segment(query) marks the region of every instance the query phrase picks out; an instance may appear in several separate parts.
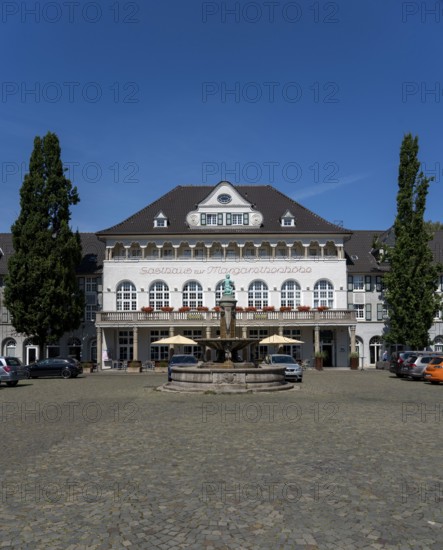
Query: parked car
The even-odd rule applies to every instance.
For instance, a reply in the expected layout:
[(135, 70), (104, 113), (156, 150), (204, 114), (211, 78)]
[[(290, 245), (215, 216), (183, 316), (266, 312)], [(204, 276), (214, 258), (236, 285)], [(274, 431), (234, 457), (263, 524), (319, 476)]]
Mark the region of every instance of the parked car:
[(408, 360), (411, 356), (415, 356), (415, 358), (426, 355), (431, 355), (435, 356), (437, 352), (419, 351), (413, 350), (415, 351), (408, 351), (396, 353), (392, 353), (391, 362), (389, 370), (392, 373), (396, 374), (397, 377), (402, 378), (404, 377), (402, 370), (404, 362)]
[(303, 378), (303, 368), (292, 356), (283, 354), (271, 354), (266, 357), (264, 363), (266, 365), (281, 367), (285, 367), (285, 379), (289, 381), (302, 382)]
[(401, 374), (406, 378), (414, 380), (424, 380), (424, 372), (426, 368), (429, 364), (435, 357), (435, 355), (421, 355), (419, 356), (410, 356), (403, 364), (401, 370)]
[(30, 378), (57, 376), (67, 379), (76, 377), (84, 371), (81, 365), (76, 359), (68, 357), (69, 358), (58, 357), (56, 358), (49, 358), (40, 360), (33, 363), (28, 366)]
[(432, 384), (436, 384), (443, 383), (443, 356), (439, 356), (433, 358), (428, 365), (425, 370), (424, 375), (424, 379)]
[(20, 380), (29, 379), (29, 370), (25, 367), (21, 363), (20, 359), (14, 357), (0, 356), (0, 383), (5, 382), (7, 386), (13, 387), (17, 385)]
[(192, 355), (181, 354), (183, 355), (173, 355), (170, 360), (168, 364), (168, 381), (172, 381), (172, 367), (197, 367), (199, 363), (198, 359)]

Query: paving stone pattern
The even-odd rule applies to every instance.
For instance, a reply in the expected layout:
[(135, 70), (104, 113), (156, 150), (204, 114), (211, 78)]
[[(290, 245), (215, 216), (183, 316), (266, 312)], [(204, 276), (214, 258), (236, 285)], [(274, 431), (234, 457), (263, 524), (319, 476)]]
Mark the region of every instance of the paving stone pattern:
[(243, 395), (175, 394), (155, 391), (166, 379), (166, 374), (91, 374), (73, 380), (41, 379), (24, 382), (15, 388), (0, 387), (1, 471), (1, 526), (0, 549), (194, 549), (199, 550), (246, 549), (308, 550), (321, 549), (441, 549), (443, 545), (443, 487), (441, 472), (443, 409), (443, 387), (400, 380), (385, 371), (308, 371), (299, 389), (284, 392)]

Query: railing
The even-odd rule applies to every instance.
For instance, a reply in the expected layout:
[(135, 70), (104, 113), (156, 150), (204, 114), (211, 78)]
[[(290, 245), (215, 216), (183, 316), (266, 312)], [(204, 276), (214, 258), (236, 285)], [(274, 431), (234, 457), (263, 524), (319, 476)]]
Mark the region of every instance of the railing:
[[(154, 325), (158, 323), (191, 324), (197, 321), (201, 324), (202, 322), (211, 325), (219, 323), (220, 313), (212, 311), (167, 312), (159, 311), (148, 313), (137, 311), (123, 311), (105, 312), (96, 313), (96, 324), (106, 324), (125, 323), (137, 325)], [(356, 322), (356, 314), (354, 310), (331, 309), (323, 311), (312, 310), (308, 311), (290, 311), (282, 312), (278, 311), (268, 312), (236, 312), (237, 324), (247, 324), (265, 320), (270, 321), (272, 325), (280, 323), (287, 324), (289, 320), (296, 324), (347, 324)]]

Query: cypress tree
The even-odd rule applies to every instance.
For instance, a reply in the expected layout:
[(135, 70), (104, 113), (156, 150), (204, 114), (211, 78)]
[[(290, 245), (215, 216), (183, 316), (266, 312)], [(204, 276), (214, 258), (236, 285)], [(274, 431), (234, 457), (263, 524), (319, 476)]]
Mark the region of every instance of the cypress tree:
[(429, 245), (432, 234), (424, 220), (426, 201), (429, 185), (433, 178), (426, 178), (420, 168), (418, 157), (418, 138), (409, 134), (404, 137), (401, 147), (398, 182), (397, 213), (394, 225), (395, 244), (388, 252), (387, 258), (390, 264), (390, 272), (385, 276), (386, 294), (389, 316), (386, 327), (387, 331), (385, 338), (388, 342), (408, 345), (414, 349), (422, 349), (429, 344), (429, 332), (436, 314), (440, 307), (440, 299), (436, 293), (438, 286), (438, 275), (441, 267), (433, 262), (433, 255)]
[(44, 356), (44, 348), (47, 343), (56, 343), (65, 332), (78, 328), (83, 317), (84, 305), (84, 297), (79, 290), (75, 270), (81, 261), (82, 253), (79, 232), (73, 233), (69, 225), (70, 219), (70, 206), (79, 203), (78, 191), (65, 176), (61, 156), (59, 141), (55, 134), (48, 132), (44, 138), (36, 137), (34, 141), (34, 148), (30, 160), (29, 173), (25, 175), (20, 192), (20, 214), (11, 228), (14, 253), (9, 259), (5, 290), (5, 303), (11, 314), (13, 327), (19, 332), (31, 337), (40, 350), (40, 357)]

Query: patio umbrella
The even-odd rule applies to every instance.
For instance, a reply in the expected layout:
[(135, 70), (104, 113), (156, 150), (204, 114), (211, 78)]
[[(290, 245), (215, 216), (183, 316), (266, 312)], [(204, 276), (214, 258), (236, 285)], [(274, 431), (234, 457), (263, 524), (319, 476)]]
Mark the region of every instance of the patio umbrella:
[(181, 335), (177, 335), (170, 337), (161, 339), (151, 343), (151, 345), (197, 345), (199, 344), (195, 341), (191, 339), (185, 337)]
[(273, 345), (271, 344), (279, 345), (288, 344), (286, 345), (293, 344), (302, 344), (305, 342), (298, 340), (294, 339), (279, 335), (280, 334), (275, 334), (266, 338), (265, 338), (258, 343), (261, 345)]

